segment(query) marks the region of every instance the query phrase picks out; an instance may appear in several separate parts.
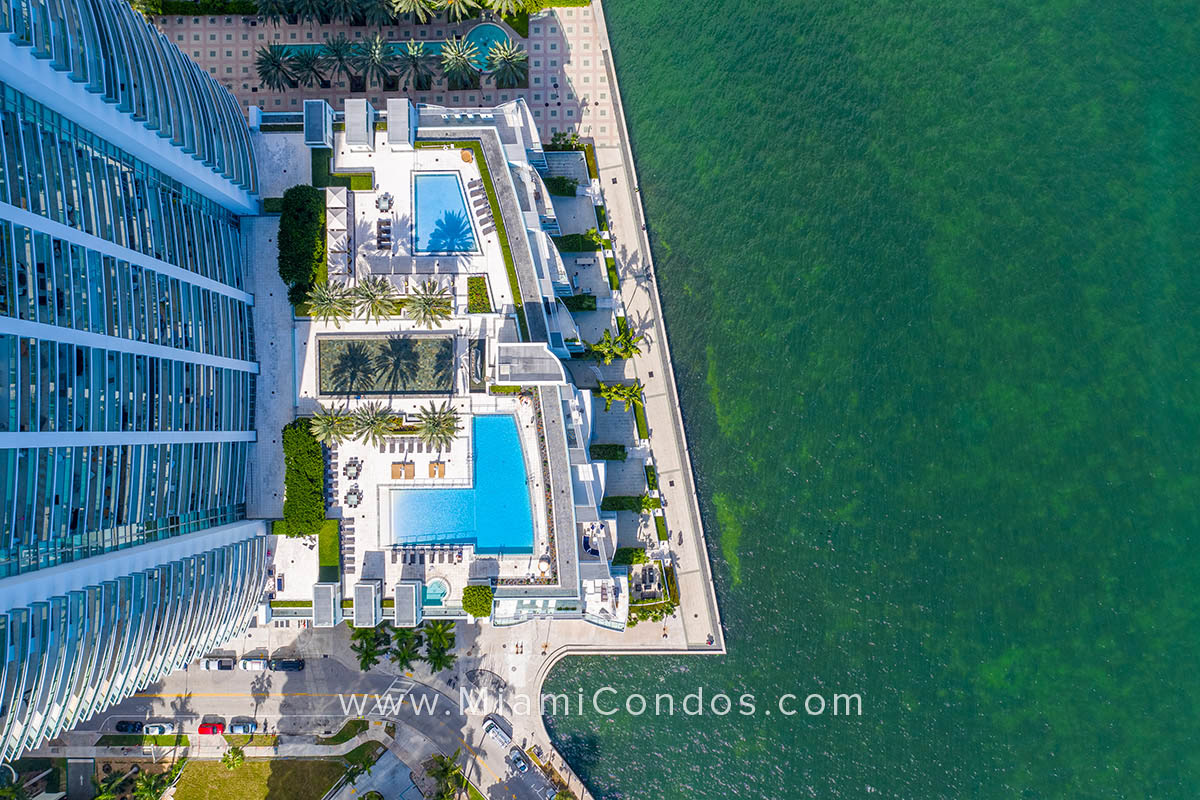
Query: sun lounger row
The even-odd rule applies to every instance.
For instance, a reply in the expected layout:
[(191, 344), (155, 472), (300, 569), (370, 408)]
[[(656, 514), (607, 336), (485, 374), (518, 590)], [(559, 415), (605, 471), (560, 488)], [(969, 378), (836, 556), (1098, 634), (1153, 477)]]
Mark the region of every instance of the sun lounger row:
[[(418, 439), (398, 438), (400, 439), (387, 439), (380, 447), (380, 452), (403, 454), (412, 453), (434, 453), (435, 451), (432, 445), (427, 446), (426, 443)], [(446, 446), (442, 452), (448, 453), (452, 451), (452, 443)]]
[(463, 550), (456, 545), (434, 545), (432, 546), (423, 546), (418, 549), (411, 549), (400, 546), (394, 549), (392, 555), (392, 563), (396, 563), (398, 558), (402, 564), (422, 565), (426, 563), (439, 563), (448, 564), (461, 563), (463, 559)]

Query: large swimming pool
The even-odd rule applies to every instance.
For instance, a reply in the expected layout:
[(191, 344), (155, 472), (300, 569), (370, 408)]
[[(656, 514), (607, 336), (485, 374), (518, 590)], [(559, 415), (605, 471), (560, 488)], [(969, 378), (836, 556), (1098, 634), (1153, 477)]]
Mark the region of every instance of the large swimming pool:
[(528, 478), (516, 421), (512, 415), (482, 415), (473, 417), (473, 457), (474, 471), (472, 488), (416, 489), (393, 488), (390, 492), (393, 537), (396, 544), (409, 545), (474, 543), (478, 553), (527, 553), (533, 550), (533, 527)]
[(422, 254), (476, 252), (476, 241), (461, 182), (457, 173), (415, 172), (413, 176), (413, 194), (414, 222), (413, 227), (413, 251)]

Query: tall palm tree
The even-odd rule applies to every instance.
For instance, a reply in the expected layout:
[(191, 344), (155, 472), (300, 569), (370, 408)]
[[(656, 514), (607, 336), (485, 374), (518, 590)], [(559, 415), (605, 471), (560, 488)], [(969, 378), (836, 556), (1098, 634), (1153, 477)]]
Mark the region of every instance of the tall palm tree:
[(449, 756), (435, 754), (432, 758), (432, 763), (427, 774), (436, 781), (437, 797), (453, 798), (457, 797), (460, 789), (465, 788), (466, 780), (457, 762), (461, 754), (461, 747)]
[(612, 335), (611, 331), (606, 329), (603, 333), (602, 338), (594, 343), (587, 343), (588, 350), (604, 364), (608, 365), (616, 358), (620, 356), (617, 340)]
[(387, 437), (396, 431), (396, 417), (379, 402), (369, 402), (358, 408), (353, 415), (355, 437), (372, 446), (380, 446)]
[(347, 24), (353, 24), (357, 19), (360, 13), (360, 5), (359, 0), (327, 0), (325, 9), (331, 21)]
[(351, 437), (355, 433), (354, 418), (345, 407), (334, 407), (328, 409), (321, 404), (318, 411), (309, 421), (310, 432), (319, 443), (327, 445), (337, 444)]
[(438, 6), (436, 0), (394, 0), (394, 9), (398, 15), (403, 14), (410, 15), (414, 21), (422, 24), (426, 22), (436, 13)]
[(460, 37), (455, 36), (447, 40), (443, 45), (440, 55), (442, 69), (452, 89), (463, 89), (472, 86), (478, 73), (478, 69), (475, 62), (478, 56), (478, 49), (475, 44)]
[(618, 355), (623, 358), (629, 358), (642, 352), (638, 345), (645, 337), (641, 335), (634, 334), (630, 328), (626, 325), (620, 331), (616, 339), (616, 346)]
[(480, 3), (476, 0), (440, 0), (441, 7), (446, 11), (448, 20), (454, 22), (460, 21), (474, 11), (480, 8)]
[(438, 285), (436, 280), (430, 279), (421, 283), (403, 299), (403, 308), (408, 317), (418, 324), (430, 329), (452, 316), (452, 300), (448, 291)]
[(487, 59), (488, 67), (498, 88), (515, 88), (525, 81), (528, 71), (528, 54), (524, 49), (510, 39), (493, 42), (488, 52)]
[(386, 78), (390, 77), (396, 72), (397, 60), (392, 50), (389, 42), (377, 33), (361, 42), (355, 55), (354, 63), (368, 85), (374, 77), (381, 85)]
[(323, 70), (324, 60), (320, 51), (314, 48), (306, 48), (296, 53), (292, 59), (292, 71), (293, 77), (301, 86), (310, 87), (320, 84), (325, 78)]
[(233, 746), (222, 755), (221, 761), (227, 770), (235, 770), (244, 764), (245, 752), (243, 748), (239, 746)]
[(272, 90), (282, 92), (288, 89), (293, 78), (291, 70), (291, 56), (288, 49), (284, 46), (276, 44), (270, 44), (264, 47), (259, 47), (256, 53), (255, 64), (260, 83), (265, 87)]
[(446, 650), (430, 646), (427, 650), (425, 659), (433, 672), (440, 672), (452, 667), (456, 661), (456, 656)]
[(423, 42), (410, 40), (405, 45), (398, 57), (397, 72), (397, 77), (406, 81), (411, 81), (414, 90), (425, 90), (431, 87), (434, 74), (433, 64), (435, 59), (431, 53), (426, 52)]
[(336, 281), (315, 284), (309, 294), (308, 299), (310, 314), (315, 318), (323, 322), (332, 322), (335, 326), (340, 328), (340, 320), (351, 318), (355, 309), (354, 296), (352, 290), (345, 284)]
[(419, 648), (422, 641), (420, 634), (412, 628), (392, 628), (392, 640), (393, 646), (389, 654), (391, 661), (402, 670), (411, 670), (414, 663), (420, 659), (420, 653)]
[(431, 402), (426, 408), (422, 408), (418, 414), (417, 431), (418, 437), (428, 445), (437, 447), (439, 451), (447, 449), (457, 436), (461, 427), (458, 412), (445, 400), (439, 407)]
[(332, 368), (332, 381), (335, 388), (350, 393), (360, 389), (363, 383), (367, 381), (372, 375), (372, 365), (370, 353), (362, 342), (349, 342), (344, 349), (337, 355)]
[(425, 623), (422, 629), (426, 637), (428, 647), (447, 650), (453, 647), (455, 642), (454, 627), (454, 622), (446, 620), (434, 620)]
[(343, 32), (335, 37), (326, 41), (321, 51), (325, 69), (329, 70), (329, 76), (332, 81), (341, 76), (350, 77), (354, 75), (355, 47)]
[(290, 12), (290, 4), (283, 0), (256, 0), (257, 16), (265, 22), (269, 22), (276, 27), (283, 16)]
[(605, 411), (610, 411), (614, 402), (621, 402), (625, 404), (627, 410), (631, 410), (633, 405), (641, 403), (641, 387), (640, 382), (633, 385), (620, 384), (600, 382), (599, 387), (599, 396), (605, 400)]
[(373, 666), (379, 662), (384, 653), (380, 640), (380, 630), (376, 628), (355, 628), (351, 635), (351, 649), (358, 658), (360, 669), (365, 672), (370, 670)]
[(362, 0), (360, 7), (360, 13), (367, 26), (378, 28), (395, 23), (394, 9), (391, 0)]
[(120, 796), (120, 788), (126, 777), (124, 773), (113, 773), (101, 779), (97, 779), (93, 774), (92, 779), (95, 790), (96, 790), (94, 800), (117, 800)]
[(525, 3), (520, 0), (485, 0), (486, 5), (490, 7), (496, 14), (502, 17), (510, 17), (514, 16), (524, 7)]
[(387, 338), (376, 355), (376, 372), (385, 378), (386, 384), (395, 391), (408, 384), (417, 371), (420, 360), (413, 338), (406, 336), (392, 336)]
[(297, 15), (302, 23), (317, 22), (322, 22), (322, 17), (326, 12), (327, 0), (293, 0), (292, 4), (291, 13)]
[(143, 772), (138, 775), (134, 785), (133, 796), (136, 800), (158, 800), (165, 791), (170, 781), (168, 773), (149, 773)]
[(367, 321), (378, 320), (395, 315), (397, 311), (398, 298), (391, 282), (384, 277), (372, 275), (364, 279), (357, 284), (354, 290), (354, 295), (357, 301), (359, 314)]

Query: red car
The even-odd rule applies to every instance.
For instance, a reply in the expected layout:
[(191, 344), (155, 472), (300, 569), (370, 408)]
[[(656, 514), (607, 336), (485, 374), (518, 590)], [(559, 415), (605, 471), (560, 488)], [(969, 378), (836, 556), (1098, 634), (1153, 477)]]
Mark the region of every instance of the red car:
[(199, 726), (198, 731), (199, 734), (223, 734), (225, 730), (225, 724), (218, 722), (216, 723), (204, 723)]

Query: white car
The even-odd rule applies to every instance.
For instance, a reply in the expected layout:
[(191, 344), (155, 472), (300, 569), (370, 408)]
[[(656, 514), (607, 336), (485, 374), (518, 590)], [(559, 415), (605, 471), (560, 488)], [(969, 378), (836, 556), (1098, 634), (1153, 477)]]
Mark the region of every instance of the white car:
[(242, 658), (239, 663), (239, 668), (244, 671), (264, 671), (267, 667), (267, 659), (263, 658)]
[(201, 661), (201, 668), (206, 671), (221, 670), (232, 670), (234, 667), (234, 662), (232, 658), (206, 658)]
[(145, 725), (143, 731), (144, 735), (168, 735), (174, 733), (175, 727), (173, 723), (167, 722), (165, 723), (154, 723)]
[(483, 727), (484, 732), (490, 735), (502, 745), (506, 746), (511, 743), (511, 737), (493, 720), (489, 718), (485, 723)]

